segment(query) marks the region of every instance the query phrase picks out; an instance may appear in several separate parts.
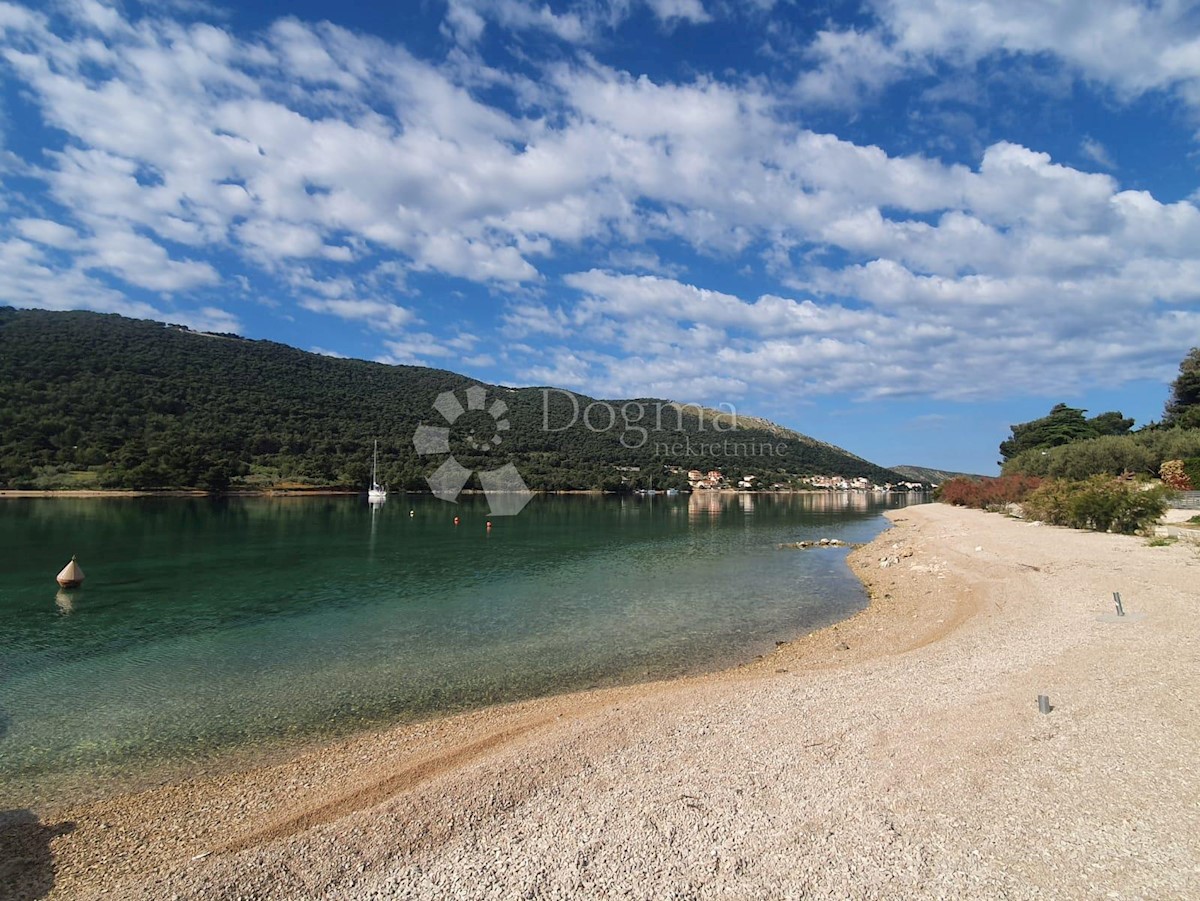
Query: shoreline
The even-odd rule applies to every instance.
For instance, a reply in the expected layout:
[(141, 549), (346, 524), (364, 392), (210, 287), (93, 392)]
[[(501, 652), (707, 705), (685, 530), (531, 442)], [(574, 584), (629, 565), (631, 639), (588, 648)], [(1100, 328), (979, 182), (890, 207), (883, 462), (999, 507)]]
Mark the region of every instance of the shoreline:
[[(537, 695), (409, 716), (390, 717), (343, 728), (278, 738), (255, 744), (220, 746), (192, 756), (166, 757), (148, 760), (148, 770), (136, 776), (127, 775), (129, 767), (119, 761), (112, 770), (93, 776), (86, 769), (49, 771), (33, 775), (27, 784), (31, 789), (21, 798), (11, 789), (22, 783), (15, 779), (0, 784), (0, 811), (9, 803), (23, 803), (35, 810), (52, 812), (102, 804), (119, 797), (139, 794), (156, 786), (218, 778), (222, 770), (250, 771), (283, 764), (293, 759), (351, 741), (498, 709), (560, 699), (566, 700), (652, 686), (665, 686), (747, 672), (766, 665), (786, 646), (830, 630), (868, 610), (873, 600), (862, 576), (852, 569), (865, 597), (848, 604), (840, 619), (793, 633), (781, 629), (769, 637), (763, 636), (704, 662), (696, 662), (667, 675), (651, 675), (650, 671), (630, 679), (613, 675), (588, 686), (574, 687)], [(69, 784), (79, 798), (70, 802), (63, 800), (64, 792), (49, 796), (40, 788), (56, 780)], [(868, 545), (863, 543), (831, 546), (847, 551), (847, 567), (850, 554)], [(885, 521), (880, 536), (893, 527), (880, 512), (879, 518)], [(598, 494), (598, 492), (555, 492), (551, 494)], [(194, 772), (192, 777), (184, 775), (189, 768)]]
[[(624, 797), (633, 783), (640, 798), (668, 798), (648, 820), (666, 818), (689, 836), (691, 799), (758, 841), (716, 885), (754, 892), (753, 870), (775, 861), (773, 832), (762, 832), (760, 816), (806, 785), (799, 821), (833, 824), (825, 843), (845, 830), (846, 848), (809, 847), (825, 864), (800, 880), (809, 887), (866, 895), (909, 892), (894, 871), (883, 893), (838, 869), (851, 852), (884, 853), (859, 833), (872, 830), (881, 804), (898, 835), (919, 834), (905, 819), (926, 808), (989, 829), (984, 819), (963, 809), (990, 783), (970, 748), (1014, 740), (1013, 755), (1025, 754), (1029, 740), (1051, 741), (1063, 716), (1038, 719), (1031, 700), (1049, 677), (1031, 683), (1024, 674), (1103, 636), (1090, 597), (1046, 608), (1029, 597), (1048, 588), (1062, 562), (1039, 548), (1048, 540), (1084, 557), (1172, 560), (1169, 580), (1192, 579), (1184, 549), (1148, 548), (1137, 539), (1045, 529), (974, 511), (920, 504), (887, 512), (893, 526), (847, 558), (871, 598), (865, 611), (785, 644), (751, 664), (715, 673), (506, 704), (336, 741), (277, 764), (167, 785), (93, 804), (38, 812), (48, 830), (68, 820), (74, 829), (52, 841), (58, 879), (52, 897), (88, 897), (91, 892), (115, 891), (124, 897), (197, 896), (315, 897), (320, 887), (348, 891), (385, 886), (399, 894), (438, 897), (431, 872), (452, 873), (497, 847), (558, 873), (576, 845), (563, 839), (564, 815), (585, 827), (604, 811), (614, 849), (640, 860), (631, 843), (656, 847), (666, 832), (621, 818), (644, 807)], [(987, 875), (994, 889), (1053, 885), (1054, 871), (1034, 872), (1006, 860)], [(636, 871), (663, 890), (684, 884), (680, 870)], [(971, 692), (953, 717), (930, 715), (977, 683), (985, 687), (983, 705)], [(505, 865), (495, 877), (517, 894), (528, 875)], [(918, 846), (954, 844), (956, 832), (942, 827)], [(1085, 637), (1063, 630), (1056, 620), (1078, 621), (1082, 604)], [(1065, 567), (1068, 581), (1094, 577), (1091, 568)], [(957, 795), (942, 790), (965, 779), (977, 788)], [(1014, 545), (999, 557), (974, 541)], [(688, 847), (718, 847), (711, 837), (693, 836)], [(604, 885), (618, 889), (622, 877), (609, 867)], [(359, 861), (363, 870), (345, 874), (337, 861)], [(712, 756), (730, 756), (723, 766), (700, 765)], [(1026, 667), (1013, 687), (1013, 658)], [(532, 821), (537, 841), (518, 838)], [(1187, 839), (1181, 850), (1191, 853), (1200, 839)], [(1035, 778), (1041, 796), (1054, 787)], [(1182, 798), (1197, 797), (1193, 779)], [(989, 814), (1005, 821), (1004, 807)]]
[[(178, 498), (240, 498), (366, 496), (366, 490), (335, 488), (281, 488), (247, 489), (210, 492), (198, 489), (85, 489), (62, 488), (58, 489), (0, 489), (0, 500), (8, 498), (137, 498), (157, 497)], [(678, 497), (714, 495), (810, 495), (863, 494), (867, 495), (912, 494), (924, 496), (930, 492), (910, 491), (877, 491), (864, 489), (780, 489), (774, 490), (721, 488), (679, 492)], [(605, 491), (600, 489), (533, 490), (534, 496), (585, 495), (608, 496), (637, 496), (637, 490), (627, 492)], [(388, 496), (434, 497), (431, 491), (390, 491)], [(487, 493), (479, 489), (464, 488), (459, 494), (484, 497)], [(656, 495), (666, 496), (665, 490), (657, 490)]]

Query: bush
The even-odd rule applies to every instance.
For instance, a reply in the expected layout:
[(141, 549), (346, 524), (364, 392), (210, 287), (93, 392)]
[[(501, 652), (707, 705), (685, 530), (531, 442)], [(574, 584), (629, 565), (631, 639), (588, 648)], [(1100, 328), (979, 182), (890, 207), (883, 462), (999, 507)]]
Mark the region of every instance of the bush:
[(1170, 460), (1163, 463), (1160, 468), (1159, 475), (1165, 485), (1175, 490), (1186, 491), (1192, 490), (1193, 484), (1186, 471), (1184, 460)]
[(1083, 481), (1051, 480), (1030, 494), (1022, 504), (1027, 518), (1036, 519), (1052, 524), (1084, 529), (1132, 534), (1146, 529), (1166, 512), (1169, 489), (1161, 487), (1146, 489), (1136, 484), (1101, 476), (1095, 476)]
[(1130, 435), (1101, 437), (1043, 450), (1027, 451), (1006, 462), (1001, 469), (1005, 475), (1022, 473), (1035, 476), (1081, 481), (1093, 475), (1105, 474), (1113, 477), (1129, 472), (1156, 478), (1163, 463), (1170, 460), (1186, 460), (1200, 456), (1200, 429), (1170, 429), (1146, 430)]
[(1200, 456), (1196, 456), (1183, 460), (1184, 472), (1193, 487), (1193, 490), (1200, 490)]
[(935, 499), (943, 503), (980, 509), (1000, 508), (1012, 503), (1018, 503), (1041, 484), (1041, 479), (1023, 475), (1008, 475), (998, 478), (985, 478), (976, 480), (959, 477), (949, 480), (941, 485), (935, 493)]

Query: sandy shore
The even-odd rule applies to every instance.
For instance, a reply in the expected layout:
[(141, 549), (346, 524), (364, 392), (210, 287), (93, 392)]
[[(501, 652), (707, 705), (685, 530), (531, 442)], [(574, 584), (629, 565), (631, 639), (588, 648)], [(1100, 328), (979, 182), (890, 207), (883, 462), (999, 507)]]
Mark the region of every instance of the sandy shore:
[[(790, 644), (756, 665), (710, 676), (516, 704), (367, 736), (306, 753), (281, 765), (161, 788), (75, 809), (36, 811), (41, 822), (8, 829), (0, 882), (19, 897), (86, 898), (875, 898), (1200, 898), (1200, 625), (1200, 553), (1187, 543), (1152, 548), (1142, 539), (1040, 527), (991, 514), (927, 504), (890, 513), (895, 527), (851, 557), (874, 602), (855, 618)], [(1112, 591), (1121, 591), (1129, 617), (1112, 617)], [(1039, 715), (1036, 695), (1049, 694), (1053, 712)]]

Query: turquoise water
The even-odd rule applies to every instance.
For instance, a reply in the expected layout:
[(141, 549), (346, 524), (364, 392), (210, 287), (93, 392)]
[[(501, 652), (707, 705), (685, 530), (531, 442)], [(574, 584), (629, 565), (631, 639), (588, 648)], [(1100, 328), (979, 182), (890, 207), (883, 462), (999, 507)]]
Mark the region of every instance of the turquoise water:
[[(905, 499), (860, 495), (702, 495), (691, 498), (539, 497), (518, 517), (496, 519), (490, 533), (482, 497), (453, 506), (427, 497), (394, 496), (379, 510), (359, 498), (207, 499), (29, 499), (0, 504), (0, 806), (92, 792), (177, 766), (193, 767), (229, 749), (273, 748), (370, 726), (537, 695), (722, 667), (862, 608), (867, 597), (844, 563), (845, 550), (786, 551), (780, 542), (830, 536), (853, 542), (869, 540), (884, 526), (879, 512)], [(52, 578), (73, 553), (88, 574), (82, 589), (59, 592)]]

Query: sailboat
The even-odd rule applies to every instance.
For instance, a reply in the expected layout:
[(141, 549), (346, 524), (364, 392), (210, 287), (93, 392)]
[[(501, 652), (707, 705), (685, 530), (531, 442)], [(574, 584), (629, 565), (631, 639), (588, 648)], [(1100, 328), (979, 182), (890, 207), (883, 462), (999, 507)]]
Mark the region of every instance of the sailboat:
[(387, 490), (379, 484), (377, 476), (378, 450), (378, 443), (376, 438), (374, 445), (371, 485), (368, 491), (368, 499), (369, 503), (381, 503), (387, 500)]

